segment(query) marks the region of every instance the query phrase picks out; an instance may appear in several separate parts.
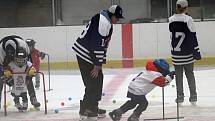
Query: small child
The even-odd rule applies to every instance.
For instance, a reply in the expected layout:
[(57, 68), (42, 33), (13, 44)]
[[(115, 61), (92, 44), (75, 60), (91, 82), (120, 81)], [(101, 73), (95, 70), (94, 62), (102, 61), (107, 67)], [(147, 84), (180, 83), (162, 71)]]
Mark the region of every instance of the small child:
[(146, 95), (157, 86), (163, 87), (170, 83), (173, 80), (174, 76), (174, 72), (170, 72), (169, 69), (169, 64), (163, 59), (156, 59), (155, 61), (151, 60), (146, 63), (146, 70), (144, 70), (135, 77), (131, 82), (128, 87), (127, 97), (131, 99), (129, 100), (123, 104), (120, 108), (116, 109), (109, 113), (109, 115), (113, 121), (119, 121), (124, 113), (128, 112), (127, 111), (132, 109), (136, 107), (136, 105), (138, 105), (137, 108), (136, 108), (128, 119), (128, 121), (139, 121), (139, 118), (143, 111), (145, 111), (148, 106), (148, 102), (146, 98)]
[[(12, 86), (12, 90), (11, 94), (14, 98), (15, 107), (21, 112), (26, 111), (28, 107), (27, 89), (27, 81), (29, 76), (34, 76), (36, 71), (32, 66), (31, 62), (27, 61), (27, 54), (25, 50), (26, 49), (20, 48), (19, 47), (15, 55), (14, 60), (9, 63), (7, 69), (4, 70), (4, 75), (7, 79), (8, 77), (8, 82), (7, 82), (9, 86)], [(20, 103), (20, 96), (22, 99), (22, 106)]]
[[(36, 42), (32, 39), (27, 39), (26, 42), (28, 45), (30, 49), (30, 60), (35, 68), (37, 72), (41, 71), (40, 70), (40, 58), (43, 60), (45, 58), (45, 54), (44, 52), (40, 52), (39, 50), (35, 48), (35, 44)], [(40, 85), (40, 77), (39, 73), (37, 73), (36, 72), (35, 79), (36, 80), (35, 87), (37, 89), (39, 89)]]

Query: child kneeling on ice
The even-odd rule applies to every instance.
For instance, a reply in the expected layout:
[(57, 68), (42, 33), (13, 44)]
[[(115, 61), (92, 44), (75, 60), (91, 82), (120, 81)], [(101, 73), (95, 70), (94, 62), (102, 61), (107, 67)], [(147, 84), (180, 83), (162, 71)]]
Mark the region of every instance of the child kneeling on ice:
[(131, 82), (128, 87), (127, 97), (131, 99), (129, 100), (123, 104), (120, 108), (116, 109), (109, 113), (109, 115), (113, 121), (119, 121), (124, 113), (128, 112), (127, 111), (132, 109), (136, 107), (136, 105), (138, 105), (137, 108), (136, 108), (128, 119), (128, 121), (139, 121), (139, 118), (143, 111), (145, 111), (148, 106), (148, 102), (146, 98), (146, 94), (147, 94), (157, 86), (163, 87), (170, 83), (173, 79), (175, 74), (174, 75), (174, 71), (170, 72), (168, 62), (163, 59), (154, 59), (156, 60), (151, 60), (147, 61), (146, 66), (146, 70), (144, 70), (137, 75)]

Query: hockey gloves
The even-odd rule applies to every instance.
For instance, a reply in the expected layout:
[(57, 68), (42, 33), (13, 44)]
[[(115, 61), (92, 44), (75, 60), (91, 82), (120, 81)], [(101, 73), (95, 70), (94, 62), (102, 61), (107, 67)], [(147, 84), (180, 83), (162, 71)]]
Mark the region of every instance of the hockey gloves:
[(43, 52), (41, 52), (39, 53), (42, 60), (44, 59), (46, 54)]
[(173, 79), (174, 79), (175, 71), (171, 71), (168, 75), (166, 75), (165, 79), (166, 77), (166, 85), (170, 84)]
[(193, 54), (193, 58), (196, 60), (201, 60), (201, 55), (199, 51), (194, 51)]
[(35, 76), (36, 72), (36, 69), (33, 67), (31, 67), (28, 72), (28, 75), (31, 76)]
[(12, 72), (9, 70), (4, 70), (4, 76), (8, 78), (12, 76)]

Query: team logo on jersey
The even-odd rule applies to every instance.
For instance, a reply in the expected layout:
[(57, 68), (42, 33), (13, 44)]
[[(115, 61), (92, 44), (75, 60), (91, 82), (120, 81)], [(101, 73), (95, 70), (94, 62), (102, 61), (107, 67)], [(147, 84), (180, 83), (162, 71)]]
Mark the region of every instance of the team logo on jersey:
[(23, 76), (18, 76), (17, 79), (16, 85), (19, 86), (23, 85), (24, 81), (25, 83)]

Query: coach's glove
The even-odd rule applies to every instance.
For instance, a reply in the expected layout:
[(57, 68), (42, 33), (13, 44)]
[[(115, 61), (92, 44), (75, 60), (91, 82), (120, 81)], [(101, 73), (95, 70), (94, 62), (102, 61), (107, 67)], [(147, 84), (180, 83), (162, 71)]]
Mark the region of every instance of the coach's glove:
[(4, 76), (7, 77), (7, 78), (12, 76), (12, 72), (9, 70), (4, 70)]
[(35, 76), (36, 72), (36, 69), (33, 67), (32, 66), (29, 70), (28, 75), (31, 76)]

